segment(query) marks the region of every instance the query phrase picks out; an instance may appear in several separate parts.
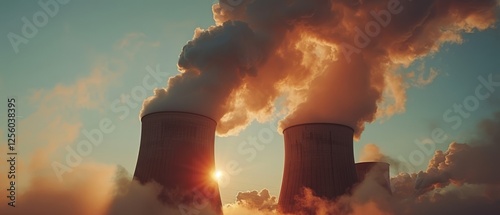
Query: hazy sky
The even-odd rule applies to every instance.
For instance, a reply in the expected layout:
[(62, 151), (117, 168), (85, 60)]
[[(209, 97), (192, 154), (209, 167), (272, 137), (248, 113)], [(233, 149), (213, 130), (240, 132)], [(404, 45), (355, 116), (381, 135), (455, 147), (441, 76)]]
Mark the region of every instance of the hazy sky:
[[(148, 76), (148, 84), (160, 87), (166, 86), (167, 78), (177, 74), (177, 61), (182, 48), (192, 38), (195, 28), (207, 28), (214, 24), (211, 8), (213, 0), (196, 0), (142, 1), (116, 0), (69, 1), (66, 5), (59, 5), (58, 11), (25, 42), (14, 46), (9, 40), (9, 33), (23, 35), (23, 16), (33, 21), (33, 15), (43, 9), (34, 1), (5, 1), (0, 8), (0, 28), (3, 36), (0, 42), (0, 82), (2, 121), (5, 122), (6, 97), (16, 97), (19, 117), (18, 134), (18, 150), (21, 155), (21, 166), (34, 166), (35, 156), (47, 155), (49, 165), (53, 162), (64, 162), (67, 146), (73, 146), (86, 138), (83, 132), (98, 128), (102, 119), (110, 119), (116, 128), (110, 134), (104, 134), (102, 144), (95, 147), (89, 155), (83, 157), (83, 162), (119, 165), (125, 168), (130, 174), (134, 172), (140, 140), (140, 124), (139, 115), (143, 99), (152, 95), (152, 89), (146, 89), (142, 95), (143, 79)], [(479, 77), (487, 79), (490, 74), (499, 81), (500, 55), (500, 29), (489, 29), (484, 31), (463, 35), (463, 44), (447, 44), (438, 52), (415, 62), (407, 68), (400, 68), (403, 75), (412, 72), (421, 76), (426, 85), (409, 88), (404, 112), (388, 118), (381, 118), (368, 125), (359, 140), (355, 142), (355, 157), (358, 162), (362, 148), (371, 143), (378, 145), (382, 152), (398, 160), (402, 158), (409, 162), (411, 153), (420, 148), (414, 143), (430, 137), (434, 129), (441, 128), (449, 135), (444, 143), (436, 145), (436, 149), (445, 150), (452, 141), (465, 142), (473, 138), (472, 134), (478, 122), (498, 111), (500, 100), (500, 87), (490, 98), (480, 101), (478, 108), (472, 110), (460, 125), (443, 119), (443, 115), (456, 104), (460, 104), (475, 94), (476, 87), (481, 84)], [(254, 122), (237, 136), (216, 137), (216, 165), (221, 170), (229, 162), (237, 162), (242, 169), (239, 174), (231, 175), (227, 186), (221, 187), (222, 203), (232, 202), (238, 191), (269, 189), (272, 195), (279, 195), (283, 165), (283, 136), (276, 131), (277, 121), (262, 124)], [(256, 156), (252, 159), (250, 145), (241, 145), (253, 138), (259, 141), (259, 133), (273, 131), (272, 141), (259, 150), (255, 149)], [(415, 167), (416, 171), (425, 169), (432, 154), (423, 153), (426, 157)], [(4, 140), (6, 125), (2, 122), (0, 134)], [(20, 175), (20, 181), (26, 183), (30, 174)], [(450, 117), (459, 115), (452, 113)]]

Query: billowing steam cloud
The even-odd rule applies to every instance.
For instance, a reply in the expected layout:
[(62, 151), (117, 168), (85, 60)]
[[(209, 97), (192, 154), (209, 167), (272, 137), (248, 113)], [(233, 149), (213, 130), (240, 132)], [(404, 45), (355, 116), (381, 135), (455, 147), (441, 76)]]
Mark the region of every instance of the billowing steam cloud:
[(271, 211), (275, 209), (275, 205), (277, 201), (276, 197), (270, 195), (269, 191), (266, 189), (264, 189), (259, 192), (255, 191), (247, 192), (239, 192), (236, 197), (236, 200), (238, 204), (245, 205), (252, 208), (257, 208), (260, 210), (267, 210)]
[(212, 27), (205, 31), (197, 29), (195, 33), (195, 38), (184, 47), (179, 60), (178, 65), (182, 74), (174, 77), (169, 80), (167, 89), (155, 89), (155, 96), (145, 101), (141, 115), (161, 111), (181, 111), (192, 112), (208, 116), (219, 121), (232, 107), (234, 93), (243, 83), (243, 79), (247, 76), (257, 76), (257, 67), (264, 61), (266, 53), (263, 40), (251, 30), (245, 22), (229, 21), (220, 26)]
[(237, 194), (235, 203), (224, 205), (224, 214), (228, 215), (235, 214), (241, 215), (246, 214), (276, 214), (277, 202), (277, 198), (271, 195), (268, 189), (264, 189), (260, 191), (254, 191), (240, 192)]
[[(429, 162), (429, 167), (425, 172), (415, 173), (402, 173), (391, 179), (392, 187), (392, 195), (376, 181), (376, 176), (369, 173), (363, 182), (355, 188), (351, 195), (345, 195), (333, 201), (320, 198), (314, 195), (312, 191), (306, 189), (304, 193), (299, 199), (301, 209), (294, 214), (323, 214), (362, 215), (366, 214), (389, 215), (417, 215), (422, 214), (431, 215), (454, 214), (458, 215), (481, 214), (495, 215), (500, 213), (500, 179), (497, 168), (500, 158), (496, 155), (500, 150), (500, 112), (491, 120), (484, 120), (478, 127), (478, 139), (473, 140), (468, 144), (451, 143), (446, 153), (439, 150)], [(364, 158), (370, 161), (384, 161), (386, 157), (372, 144), (365, 149)], [(258, 211), (259, 205), (251, 209), (247, 205), (237, 208), (233, 207), (231, 211), (253, 211), (253, 214), (268, 215), (268, 211)]]
[(479, 124), (477, 135), (480, 138), (473, 140), (469, 144), (451, 143), (445, 152), (437, 151), (434, 156), (429, 162), (429, 165), (426, 171), (412, 174), (403, 173), (392, 179), (391, 183), (394, 187), (394, 195), (399, 198), (406, 199), (416, 199), (416, 204), (412, 211), (413, 214), (498, 214), (500, 211), (500, 176), (497, 170), (495, 163), (500, 162), (500, 158), (496, 154), (500, 149), (500, 113), (496, 113), (494, 118), (490, 120), (485, 120)]
[[(356, 136), (360, 136), (366, 122), (371, 122), (379, 116), (389, 116), (404, 111), (409, 76), (398, 74), (398, 68), (407, 66), (416, 60), (435, 52), (445, 43), (462, 43), (461, 33), (487, 29), (494, 25), (497, 2), (493, 0), (426, 0), (420, 1), (398, 0), (351, 1), (345, 0), (255, 0), (243, 1), (238, 5), (224, 1), (213, 6), (214, 18), (219, 25), (205, 30), (196, 30), (194, 37), (183, 49), (178, 64), (181, 74), (170, 79), (167, 88), (155, 90), (155, 94), (144, 102), (141, 115), (159, 111), (189, 111), (209, 116), (219, 122), (217, 132), (222, 135), (238, 132), (254, 119), (265, 121), (275, 112), (285, 113), (286, 117), (281, 123), (282, 128), (295, 124), (310, 122), (333, 122), (346, 124), (356, 129)], [(283, 110), (275, 110), (275, 104), (280, 95), (286, 98)]]
[(481, 139), (474, 140), (470, 144), (452, 143), (445, 152), (437, 151), (434, 156), (425, 172), (419, 172), (416, 184), (416, 190), (425, 190), (448, 186), (450, 183), (455, 184), (487, 184), (500, 186), (500, 172), (496, 171), (498, 162), (500, 164), (500, 158), (497, 153), (500, 152), (500, 134), (498, 133), (500, 126), (500, 113), (497, 113), (494, 119), (483, 121), (479, 126), (479, 132)]

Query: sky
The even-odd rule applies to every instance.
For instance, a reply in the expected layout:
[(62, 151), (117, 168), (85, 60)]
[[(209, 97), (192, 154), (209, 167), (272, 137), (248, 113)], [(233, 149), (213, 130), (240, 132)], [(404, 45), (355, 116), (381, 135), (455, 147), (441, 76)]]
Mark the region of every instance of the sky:
[[(38, 176), (53, 177), (57, 175), (53, 168), (54, 163), (64, 163), (70, 147), (75, 147), (81, 141), (90, 140), (86, 134), (101, 128), (103, 123), (110, 123), (111, 131), (103, 133), (102, 138), (79, 163), (77, 167), (96, 166), (109, 168), (102, 174), (113, 176), (115, 167), (119, 166), (130, 175), (134, 172), (139, 148), (141, 129), (140, 115), (143, 101), (154, 94), (153, 87), (167, 87), (168, 78), (179, 74), (178, 58), (186, 44), (195, 37), (195, 29), (206, 29), (216, 24), (212, 10), (213, 0), (131, 1), (127, 0), (87, 1), (58, 1), (46, 20), (33, 29), (25, 29), (25, 20), (32, 22), (36, 14), (44, 11), (42, 4), (49, 1), (3, 1), (0, 10), (0, 61), (1, 129), (2, 145), (0, 149), (2, 159), (7, 150), (7, 98), (15, 98), (17, 121), (17, 196), (27, 192), (36, 184)], [(375, 144), (380, 152), (401, 164), (399, 168), (391, 168), (391, 177), (403, 172), (425, 171), (436, 150), (447, 151), (451, 142), (466, 143), (477, 139), (476, 127), (486, 119), (493, 119), (500, 106), (500, 88), (493, 87), (485, 100), (476, 100), (476, 88), (489, 78), (500, 81), (500, 30), (496, 26), (459, 32), (460, 39), (443, 42), (438, 49), (415, 58), (406, 65), (400, 64), (391, 69), (405, 79), (406, 88), (404, 100), (397, 103), (399, 107), (395, 113), (382, 115), (362, 123), (365, 127), (354, 142), (354, 154), (356, 162), (370, 160), (369, 156), (362, 156), (365, 147)], [(215, 155), (217, 169), (223, 173), (225, 182), (220, 189), (223, 204), (234, 203), (238, 192), (267, 189), (272, 196), (279, 196), (284, 164), (283, 136), (277, 127), (287, 113), (283, 113), (286, 93), (276, 99), (274, 112), (261, 121), (252, 118), (237, 132), (216, 136)], [(458, 103), (470, 107), (465, 118), (452, 110)], [(1, 187), (6, 187), (7, 163), (0, 163)], [(441, 143), (429, 143), (437, 130), (446, 136)], [(228, 174), (227, 163), (237, 164), (242, 170), (236, 174)], [(14, 35), (23, 36), (24, 42), (12, 42)], [(27, 207), (19, 197), (18, 207)], [(498, 5), (495, 16), (498, 21)], [(249, 143), (257, 140), (257, 146)], [(2, 198), (2, 205), (8, 199)]]

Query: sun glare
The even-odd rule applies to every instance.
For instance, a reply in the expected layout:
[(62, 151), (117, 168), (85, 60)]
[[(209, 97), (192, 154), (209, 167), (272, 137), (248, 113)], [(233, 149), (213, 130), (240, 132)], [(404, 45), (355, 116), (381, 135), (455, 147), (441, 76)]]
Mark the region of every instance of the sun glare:
[(223, 174), (221, 171), (215, 171), (213, 174), (213, 175), (214, 180), (218, 180), (216, 181), (220, 180)]

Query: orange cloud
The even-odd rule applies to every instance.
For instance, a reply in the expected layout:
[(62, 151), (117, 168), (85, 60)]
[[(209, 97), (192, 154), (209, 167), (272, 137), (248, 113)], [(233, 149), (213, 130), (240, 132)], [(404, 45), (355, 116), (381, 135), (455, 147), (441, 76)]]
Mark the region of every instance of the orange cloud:
[(133, 59), (138, 52), (142, 49), (146, 47), (147, 48), (151, 47), (155, 48), (160, 46), (160, 42), (156, 41), (157, 42), (149, 42), (147, 41), (147, 37), (144, 33), (138, 32), (132, 32), (134, 33), (129, 33), (127, 34), (115, 44), (114, 48), (119, 51), (123, 52), (128, 58), (129, 59)]
[[(27, 102), (19, 101), (19, 105), (28, 105), (35, 108), (34, 113), (21, 112), (23, 118), (18, 118), (18, 129), (17, 134), (19, 142), (16, 149), (19, 153), (17, 165), (18, 169), (18, 174), (24, 176), (19, 178), (18, 183), (19, 190), (26, 190), (31, 182), (32, 177), (39, 175), (54, 174), (51, 169), (47, 168), (53, 160), (59, 158), (61, 149), (75, 142), (79, 136), (82, 128), (81, 115), (81, 111), (86, 110), (95, 110), (102, 111), (106, 104), (105, 92), (122, 72), (110, 70), (107, 64), (103, 62), (94, 67), (88, 76), (77, 80), (73, 83), (69, 84), (57, 84), (51, 89), (43, 89), (35, 90)], [(7, 163), (3, 162), (0, 165), (1, 168), (6, 168)]]
[[(253, 1), (242, 1), (236, 6), (227, 7), (229, 2), (221, 1), (213, 6), (214, 18), (217, 24), (205, 30), (197, 29), (193, 38), (183, 49), (178, 62), (180, 74), (170, 79), (167, 87), (159, 90), (144, 102), (142, 115), (158, 111), (186, 111), (206, 115), (218, 121), (217, 131), (220, 136), (237, 133), (255, 119), (262, 121), (277, 113), (286, 113), (280, 124), (281, 129), (296, 124), (315, 122), (331, 122), (345, 124), (356, 129), (355, 135), (359, 138), (366, 124), (374, 121), (379, 117), (388, 117), (405, 111), (407, 89), (412, 86), (422, 86), (430, 84), (436, 77), (438, 72), (432, 68), (428, 76), (418, 75), (414, 85), (409, 85), (405, 77), (395, 72), (399, 68), (406, 68), (414, 62), (439, 51), (445, 43), (463, 43), (462, 34), (492, 28), (496, 21), (496, 0), (481, 0), (473, 2), (448, 0), (438, 1), (364, 1), (358, 2), (325, 0), (281, 2), (257, 0)], [(275, 110), (277, 98), (285, 98), (284, 110)]]
[(31, 180), (30, 185), (21, 193), (17, 194), (16, 208), (12, 208), (3, 203), (0, 207), (2, 214), (22, 215), (27, 214), (45, 214), (64, 215), (68, 214), (83, 215), (96, 215), (105, 213), (113, 195), (113, 177), (115, 173), (114, 167), (104, 165), (92, 164), (85, 164), (76, 168), (75, 171), (66, 175), (64, 182), (60, 182), (56, 179), (54, 174), (38, 175)]

